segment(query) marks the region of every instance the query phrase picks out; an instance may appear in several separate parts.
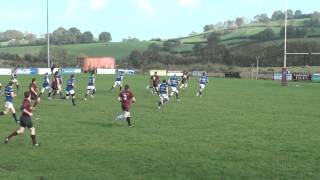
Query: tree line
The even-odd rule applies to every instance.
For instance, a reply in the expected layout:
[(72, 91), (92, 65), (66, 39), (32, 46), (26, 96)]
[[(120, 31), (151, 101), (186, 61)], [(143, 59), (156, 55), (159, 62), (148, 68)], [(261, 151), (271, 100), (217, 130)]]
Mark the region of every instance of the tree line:
[[(93, 32), (88, 31), (82, 32), (77, 28), (76, 27), (72, 27), (68, 29), (62, 28), (64, 27), (59, 27), (51, 33), (50, 34), (50, 41), (51, 43), (56, 45), (67, 44), (86, 43), (103, 42), (107, 42), (112, 41), (112, 37), (110, 32), (101, 32), (98, 37), (98, 39), (95, 39), (92, 33)], [(6, 30), (8, 31), (0, 32), (0, 42), (8, 42), (8, 46), (12, 46), (35, 45), (42, 45), (46, 44), (47, 40), (47, 39), (46, 35), (38, 38), (37, 35), (30, 33), (24, 33), (20, 31), (16, 30)], [(20, 42), (25, 41), (24, 44)]]

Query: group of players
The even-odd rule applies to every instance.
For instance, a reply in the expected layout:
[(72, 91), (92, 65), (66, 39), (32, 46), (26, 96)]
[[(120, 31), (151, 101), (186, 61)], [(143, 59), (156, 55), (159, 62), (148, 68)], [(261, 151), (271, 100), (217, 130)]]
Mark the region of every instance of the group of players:
[[(63, 82), (61, 73), (57, 70), (53, 75), (52, 83), (50, 83), (50, 77), (49, 73), (46, 73), (43, 78), (42, 87), (40, 93), (38, 90), (35, 78), (32, 78), (28, 91), (24, 92), (24, 99), (20, 109), (22, 112), (20, 119), (17, 118), (16, 111), (13, 104), (13, 100), (16, 95), (13, 85), (15, 85), (18, 93), (19, 89), (19, 82), (15, 73), (13, 74), (8, 84), (3, 91), (5, 98), (5, 107), (4, 111), (0, 112), (0, 116), (3, 116), (11, 112), (16, 123), (20, 124), (19, 129), (12, 132), (10, 135), (6, 136), (4, 142), (7, 144), (11, 138), (24, 133), (25, 128), (31, 129), (31, 136), (33, 146), (40, 146), (36, 141), (36, 133), (31, 118), (33, 115), (32, 110), (38, 105), (43, 94), (47, 91), (48, 93), (48, 99), (51, 100), (56, 96), (60, 96), (60, 99), (68, 99), (71, 97), (73, 106), (76, 106), (75, 79), (74, 73), (71, 75), (66, 84), (66, 94), (63, 98), (62, 87)], [(170, 97), (175, 95), (178, 102), (179, 100), (180, 102), (179, 89), (187, 89), (190, 76), (185, 70), (181, 78), (176, 75), (172, 76), (168, 80), (164, 79), (160, 84), (160, 78), (156, 72), (150, 77), (150, 86), (146, 87), (154, 94), (157, 94), (160, 98), (158, 105), (159, 110), (165, 104), (169, 102)], [(135, 102), (136, 99), (133, 93), (130, 89), (129, 85), (125, 85), (123, 92), (122, 89), (124, 77), (124, 72), (119, 72), (113, 85), (110, 90), (111, 91), (119, 85), (120, 91), (118, 96), (118, 100), (121, 104), (122, 111), (121, 115), (121, 119), (126, 119), (129, 127), (133, 127), (131, 120), (130, 110), (131, 104)], [(95, 82), (96, 80), (93, 72), (91, 73), (88, 79), (87, 89), (84, 98), (85, 102), (89, 94), (93, 99), (96, 92)], [(206, 84), (208, 83), (208, 77), (204, 72), (199, 80), (199, 89), (197, 96), (201, 96)], [(117, 115), (116, 119), (120, 117)]]
[[(179, 77), (175, 74), (167, 80), (165, 79), (162, 80), (162, 83), (160, 83), (160, 78), (157, 74), (157, 72), (156, 72), (151, 76), (150, 81), (150, 86), (147, 87), (147, 89), (152, 89), (152, 93), (155, 94), (155, 93), (159, 95), (160, 99), (158, 103), (158, 109), (162, 109), (160, 108), (165, 104), (167, 104), (172, 96), (175, 95), (178, 102), (180, 102), (179, 89), (183, 90), (187, 88), (190, 77), (187, 71), (184, 71), (180, 79), (180, 77)], [(203, 73), (199, 80), (199, 90), (196, 95), (202, 97), (202, 93), (205, 88), (206, 84), (209, 82), (206, 73)], [(170, 86), (170, 91), (169, 89)]]

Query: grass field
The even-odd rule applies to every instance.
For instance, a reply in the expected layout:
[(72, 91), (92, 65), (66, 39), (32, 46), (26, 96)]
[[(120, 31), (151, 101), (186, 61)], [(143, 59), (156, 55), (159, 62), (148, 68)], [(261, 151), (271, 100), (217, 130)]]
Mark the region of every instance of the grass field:
[[(44, 98), (34, 114), (33, 120), (36, 128), (38, 140), (42, 145), (38, 148), (32, 147), (28, 131), (23, 135), (14, 139), (7, 145), (0, 143), (0, 179), (31, 179), (66, 179), (70, 180), (89, 179), (175, 179), (211, 179), (317, 179), (320, 175), (320, 131), (319, 90), (320, 84), (302, 83), (290, 83), (288, 87), (281, 87), (280, 82), (215, 79), (211, 79), (202, 98), (195, 97), (197, 86), (196, 78), (192, 79), (187, 90), (180, 93), (183, 100), (179, 103), (172, 99), (167, 108), (158, 110), (156, 105), (158, 98), (145, 90), (148, 80), (147, 76), (125, 77), (125, 83), (130, 83), (138, 101), (133, 105), (132, 112), (135, 128), (128, 128), (125, 122), (114, 122), (114, 115), (120, 112), (120, 105), (116, 100), (117, 92), (108, 92), (114, 78), (110, 76), (97, 76), (97, 83), (98, 92), (95, 99), (84, 102), (83, 97), (85, 91), (87, 75), (76, 76), (78, 98), (76, 107), (71, 107), (71, 101), (61, 100), (50, 101)], [(13, 122), (12, 117), (8, 115), (0, 118), (0, 137), (4, 137), (17, 127)], [(31, 77), (20, 76), (21, 89), (27, 89), (27, 85)], [(20, 106), (22, 90), (15, 102), (16, 109)], [(2, 82), (6, 82), (9, 77), (0, 77)]]

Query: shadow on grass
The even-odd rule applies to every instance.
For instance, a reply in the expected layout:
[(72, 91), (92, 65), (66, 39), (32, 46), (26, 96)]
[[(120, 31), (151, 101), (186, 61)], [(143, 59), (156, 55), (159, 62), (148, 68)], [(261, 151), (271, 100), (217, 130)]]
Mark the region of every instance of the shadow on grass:
[(78, 121), (75, 123), (86, 125), (93, 126), (97, 126), (107, 128), (115, 128), (115, 127), (119, 128), (126, 127), (124, 123), (122, 122), (112, 121), (114, 122), (86, 122)]

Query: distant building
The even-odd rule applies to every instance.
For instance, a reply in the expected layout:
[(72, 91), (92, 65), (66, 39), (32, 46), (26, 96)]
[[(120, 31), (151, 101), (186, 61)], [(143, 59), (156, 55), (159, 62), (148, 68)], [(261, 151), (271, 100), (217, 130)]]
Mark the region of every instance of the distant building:
[(80, 67), (84, 70), (83, 71), (87, 72), (92, 70), (96, 70), (98, 68), (115, 69), (116, 65), (116, 63), (115, 58), (111, 57), (87, 57), (83, 58), (84, 57), (77, 59), (78, 67)]

